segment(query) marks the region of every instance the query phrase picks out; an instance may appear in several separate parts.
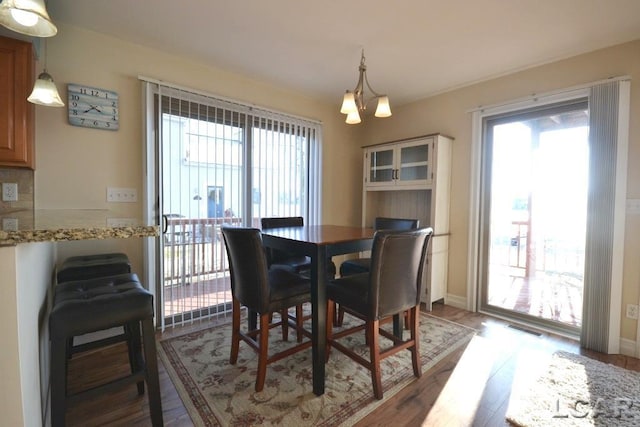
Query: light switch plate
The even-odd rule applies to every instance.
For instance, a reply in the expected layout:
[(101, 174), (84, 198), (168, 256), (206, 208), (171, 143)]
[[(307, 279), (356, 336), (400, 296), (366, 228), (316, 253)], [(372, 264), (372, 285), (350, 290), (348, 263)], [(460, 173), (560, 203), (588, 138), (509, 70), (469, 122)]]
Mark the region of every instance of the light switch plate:
[(11, 201), (18, 201), (18, 187), (17, 183), (3, 183), (2, 186), (2, 200), (10, 202)]
[(626, 210), (627, 214), (631, 214), (635, 215), (640, 214), (640, 199), (627, 199), (626, 202)]

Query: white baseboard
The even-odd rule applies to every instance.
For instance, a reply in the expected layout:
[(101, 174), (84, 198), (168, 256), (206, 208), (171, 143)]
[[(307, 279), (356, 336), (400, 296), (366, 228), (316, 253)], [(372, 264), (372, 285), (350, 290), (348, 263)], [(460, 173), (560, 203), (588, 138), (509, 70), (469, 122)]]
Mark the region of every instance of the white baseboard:
[(620, 338), (620, 354), (633, 357), (636, 357), (636, 341), (630, 340), (631, 339)]
[(468, 310), (467, 303), (467, 298), (451, 294), (447, 294), (445, 298), (445, 304), (458, 308), (466, 310)]

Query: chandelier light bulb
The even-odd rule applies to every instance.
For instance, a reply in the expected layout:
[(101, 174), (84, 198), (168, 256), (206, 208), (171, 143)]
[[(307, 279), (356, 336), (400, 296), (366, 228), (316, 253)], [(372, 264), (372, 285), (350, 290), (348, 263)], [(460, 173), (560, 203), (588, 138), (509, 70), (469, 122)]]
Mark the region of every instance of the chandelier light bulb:
[(11, 9), (11, 15), (15, 21), (22, 25), (26, 27), (33, 27), (38, 21), (38, 16), (34, 13), (22, 10), (16, 9)]

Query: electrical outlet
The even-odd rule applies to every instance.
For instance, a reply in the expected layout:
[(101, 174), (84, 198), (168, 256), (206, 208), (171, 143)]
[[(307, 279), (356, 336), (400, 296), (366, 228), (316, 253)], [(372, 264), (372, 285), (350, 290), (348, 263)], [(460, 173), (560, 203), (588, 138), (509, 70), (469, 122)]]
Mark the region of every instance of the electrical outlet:
[(3, 183), (2, 186), (2, 200), (5, 201), (18, 201), (18, 187), (17, 183)]
[(106, 198), (107, 202), (123, 202), (128, 203), (137, 202), (137, 190), (134, 188), (123, 188), (107, 187), (107, 193)]
[(3, 218), (2, 221), (2, 230), (5, 231), (18, 231), (18, 219), (16, 218)]
[(640, 214), (640, 199), (627, 199), (626, 202), (626, 210), (627, 214), (633, 215), (637, 215)]
[(107, 226), (110, 227), (116, 228), (123, 227), (135, 227), (138, 223), (137, 219), (131, 218), (107, 218)]
[(638, 305), (632, 304), (627, 304), (626, 309), (626, 317), (632, 319), (638, 319)]

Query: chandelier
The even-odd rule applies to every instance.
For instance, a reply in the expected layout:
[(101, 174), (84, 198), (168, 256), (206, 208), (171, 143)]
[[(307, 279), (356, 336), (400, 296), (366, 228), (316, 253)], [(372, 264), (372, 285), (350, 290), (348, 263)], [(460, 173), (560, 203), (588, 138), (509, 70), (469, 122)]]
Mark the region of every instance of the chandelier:
[[(352, 91), (347, 90), (344, 96), (340, 112), (347, 115), (346, 123), (351, 124), (357, 124), (361, 122), (361, 113), (364, 113), (369, 102), (377, 99), (377, 105), (375, 113), (375, 117), (390, 117), (392, 114), (390, 108), (388, 96), (379, 94), (372, 89), (367, 78), (364, 52), (364, 48), (362, 51), (361, 60), (359, 67), (359, 78), (355, 89)], [(367, 100), (364, 93), (365, 86), (372, 95)]]

